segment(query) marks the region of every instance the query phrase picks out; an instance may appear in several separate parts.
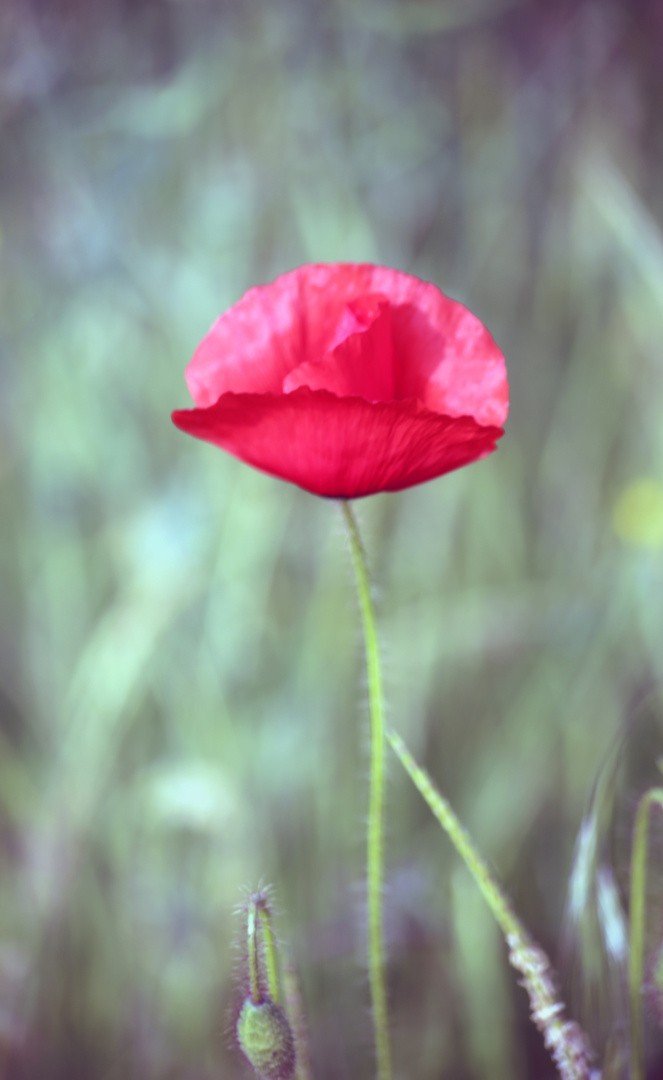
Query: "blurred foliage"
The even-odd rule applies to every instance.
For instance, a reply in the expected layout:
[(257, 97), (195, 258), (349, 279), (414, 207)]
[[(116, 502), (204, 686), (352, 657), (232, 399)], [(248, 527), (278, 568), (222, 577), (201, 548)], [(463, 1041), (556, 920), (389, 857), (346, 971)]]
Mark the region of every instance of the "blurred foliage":
[[(663, 668), (663, 10), (656, 0), (142, 0), (2, 0), (0, 25), (0, 1075), (15, 1080), (201, 1080), (249, 1075), (226, 1035), (235, 1007), (236, 913), (244, 887), (272, 881), (303, 987), (317, 1080), (373, 1075), (363, 953), (362, 877), (366, 782), (364, 681), (353, 584), (337, 507), (261, 475), (173, 429), (168, 411), (188, 403), (182, 369), (212, 320), (248, 287), (308, 260), (376, 260), (433, 280), (484, 319), (508, 356), (513, 408), (499, 454), (462, 472), (398, 495), (375, 496), (358, 507), (379, 593), (391, 719), (473, 832), (533, 933), (555, 958), (571, 878), (566, 938), (570, 994), (601, 1050), (623, 1030), (619, 951), (620, 920), (635, 799), (655, 777), (661, 739)], [(395, 766), (390, 781), (387, 914), (394, 1049), (400, 1075), (416, 1080), (553, 1076), (491, 918), (416, 792)], [(653, 865), (650, 926), (660, 940), (662, 880)]]

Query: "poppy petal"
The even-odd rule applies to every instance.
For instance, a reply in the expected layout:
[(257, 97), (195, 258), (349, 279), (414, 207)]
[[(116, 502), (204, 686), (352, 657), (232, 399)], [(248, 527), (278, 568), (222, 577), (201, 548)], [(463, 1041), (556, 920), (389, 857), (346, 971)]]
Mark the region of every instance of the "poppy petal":
[[(470, 311), (431, 284), (397, 270), (366, 264), (309, 264), (283, 275), (268, 285), (253, 288), (217, 320), (196, 351), (185, 373), (194, 404), (206, 408), (225, 392), (281, 393), (286, 379), (300, 366), (307, 365), (300, 377), (293, 377), (289, 387), (300, 384), (306, 370), (310, 376), (310, 385), (320, 386), (320, 374), (315, 380), (308, 365), (317, 365), (343, 340), (348, 307), (358, 299), (377, 294), (388, 298), (391, 311), (395, 380), (393, 396), (398, 399), (416, 398), (434, 410), (454, 415), (473, 415), (481, 423), (503, 425), (508, 411), (508, 388), (504, 358), (487, 330)], [(341, 387), (329, 376), (323, 385), (335, 391)]]
[(224, 393), (211, 407), (176, 411), (172, 418), (178, 428), (216, 445), (265, 472), (294, 483), (314, 494), (340, 498), (359, 497), (381, 491), (394, 491), (427, 481), (490, 454), (502, 432), (498, 426), (483, 426), (470, 416), (453, 417), (434, 413), (415, 401), (370, 402), (360, 397), (339, 397), (327, 391), (302, 387), (286, 395)]
[(287, 374), (303, 362), (324, 356), (339, 341), (333, 341), (347, 303), (361, 295), (376, 291), (368, 287), (373, 267), (362, 264), (311, 264), (282, 275), (269, 285), (250, 288), (240, 300), (218, 318), (198, 347), (186, 370), (188, 389), (196, 405), (206, 408), (225, 392), (280, 393)]
[(462, 305), (450, 300), (434, 288), (435, 296), (427, 311), (412, 304), (399, 305), (393, 309), (392, 320), (394, 339), (394, 352), (397, 359), (396, 382), (396, 397), (416, 397), (432, 410), (454, 416), (473, 415), (479, 423), (502, 426), (508, 414), (509, 391), (503, 354), (479, 319)]
[(301, 386), (307, 386), (311, 389), (326, 389), (340, 396), (353, 395), (363, 397), (370, 401), (391, 400), (394, 396), (394, 371), (390, 303), (384, 296), (368, 294), (347, 305), (337, 330), (338, 344), (319, 361), (313, 360), (299, 365), (284, 381), (283, 389), (287, 393)]

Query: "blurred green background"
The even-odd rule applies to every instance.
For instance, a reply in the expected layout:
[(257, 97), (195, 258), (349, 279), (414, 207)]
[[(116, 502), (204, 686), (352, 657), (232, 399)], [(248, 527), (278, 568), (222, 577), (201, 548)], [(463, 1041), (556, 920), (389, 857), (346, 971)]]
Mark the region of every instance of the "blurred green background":
[[(249, 1076), (228, 1036), (240, 966), (238, 908), (247, 887), (275, 885), (279, 922), (302, 979), (316, 1080), (347, 1080), (374, 1075), (363, 947), (363, 831), (367, 798), (365, 681), (351, 568), (338, 508), (261, 474), (174, 430), (168, 412), (189, 403), (182, 370), (214, 318), (251, 286), (308, 260), (375, 260), (430, 279), (481, 316), (507, 355), (513, 399), (506, 435), (494, 457), (422, 487), (357, 505), (377, 587), (391, 721), (449, 798), (504, 881), (522, 918), (561, 967), (564, 990), (602, 1052), (623, 1033), (623, 916), (630, 828), (638, 794), (657, 777), (663, 700), (663, 10), (658, 0), (227, 0), (1, 0), (0, 34), (0, 1075), (14, 1080), (206, 1080)], [(554, 1075), (489, 913), (419, 796), (393, 761), (389, 783), (387, 924), (394, 1052), (399, 1076), (410, 1080), (544, 1078)], [(576, 839), (598, 778), (598, 800), (564, 915)], [(653, 893), (649, 920), (660, 937), (661, 907)]]

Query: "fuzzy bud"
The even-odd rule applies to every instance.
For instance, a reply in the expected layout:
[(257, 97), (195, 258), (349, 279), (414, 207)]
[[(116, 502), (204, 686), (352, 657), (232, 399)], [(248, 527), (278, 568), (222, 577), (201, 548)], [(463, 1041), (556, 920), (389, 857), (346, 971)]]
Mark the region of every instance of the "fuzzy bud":
[(249, 995), (244, 1002), (238, 1019), (236, 1031), (240, 1048), (256, 1071), (265, 1080), (290, 1080), (295, 1074), (295, 1045), (292, 1031), (284, 1011), (268, 997), (257, 1005)]

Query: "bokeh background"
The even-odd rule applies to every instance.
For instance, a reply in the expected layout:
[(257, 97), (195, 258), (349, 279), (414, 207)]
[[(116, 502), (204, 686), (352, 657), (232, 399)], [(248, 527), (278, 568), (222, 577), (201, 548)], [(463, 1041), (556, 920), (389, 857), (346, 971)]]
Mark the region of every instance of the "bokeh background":
[[(372, 1077), (371, 1031), (363, 957), (363, 831), (367, 799), (365, 685), (352, 576), (338, 508), (248, 468), (173, 428), (169, 410), (189, 404), (182, 369), (214, 318), (250, 287), (308, 260), (375, 260), (430, 279), (481, 316), (507, 355), (513, 398), (506, 436), (492, 458), (423, 487), (357, 504), (377, 589), (391, 720), (452, 802), (507, 886), (519, 913), (559, 966), (564, 992), (619, 1076), (630, 830), (638, 796), (659, 774), (663, 671), (663, 6), (644, 0), (1, 0), (0, 30), (0, 1075), (14, 1080), (209, 1080), (250, 1076), (227, 1035), (242, 967), (238, 909), (247, 888), (274, 885), (279, 928), (301, 976), (316, 1080)], [(551, 1078), (554, 1074), (489, 912), (426, 807), (394, 760), (389, 783), (387, 928), (393, 1039), (398, 1075), (414, 1080)], [(660, 937), (662, 889), (653, 888), (648, 918)], [(650, 1059), (656, 1067), (655, 1015), (649, 1012)], [(573, 860), (583, 818), (585, 843)]]

